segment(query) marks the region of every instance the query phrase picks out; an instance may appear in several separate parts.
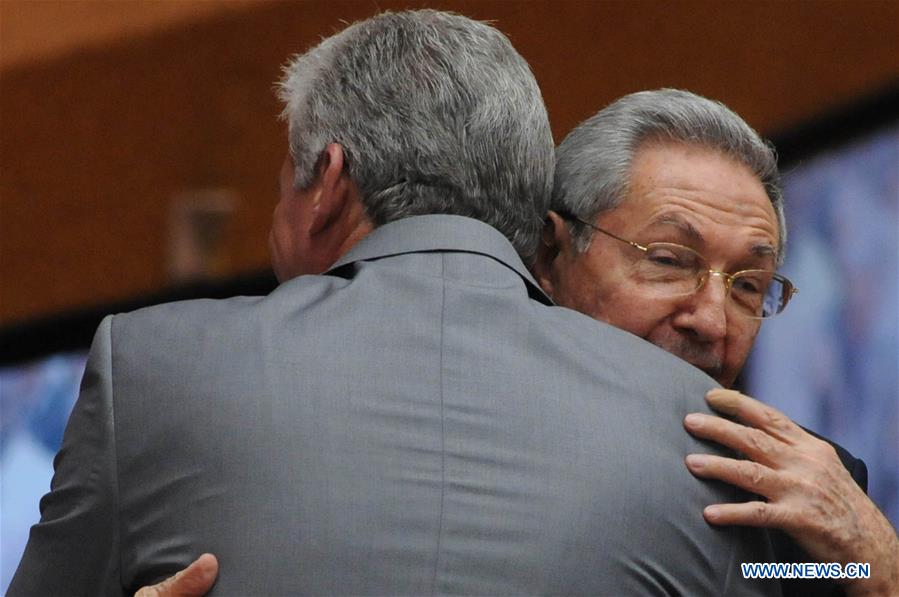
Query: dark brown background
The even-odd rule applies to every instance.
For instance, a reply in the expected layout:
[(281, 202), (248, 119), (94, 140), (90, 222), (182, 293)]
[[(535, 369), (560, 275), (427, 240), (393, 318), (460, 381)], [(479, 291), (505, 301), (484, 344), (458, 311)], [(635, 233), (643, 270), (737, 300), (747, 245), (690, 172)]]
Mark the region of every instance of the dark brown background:
[[(284, 60), (352, 21), (385, 9), (428, 5), (495, 22), (531, 64), (544, 93), (557, 141), (580, 121), (620, 95), (641, 89), (668, 86), (686, 88), (725, 102), (767, 136), (880, 89), (899, 79), (899, 2), (513, 2), (355, 2), (324, 0), (304, 2), (257, 2), (195, 11), (159, 26), (136, 29), (20, 58), (22, 49), (46, 39), (61, 41), (52, 18), (67, 19), (66, 11), (43, 2), (39, 19), (6, 18), (29, 11), (19, 3), (4, 2), (0, 47), (9, 57), (0, 70), (0, 317), (6, 323), (157, 290), (169, 284), (166, 267), (168, 227), (173, 195), (190, 189), (231, 188), (241, 199), (226, 232), (227, 275), (264, 268), (268, 262), (266, 241), (277, 173), (286, 145), (272, 88)], [(134, 3), (133, 11), (152, 10), (153, 4)]]

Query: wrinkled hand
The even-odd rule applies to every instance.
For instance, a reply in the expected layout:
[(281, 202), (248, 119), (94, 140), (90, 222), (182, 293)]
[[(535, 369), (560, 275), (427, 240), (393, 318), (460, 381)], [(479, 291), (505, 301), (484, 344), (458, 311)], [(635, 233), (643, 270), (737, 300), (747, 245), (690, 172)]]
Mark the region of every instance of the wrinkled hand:
[(740, 460), (705, 454), (692, 454), (686, 457), (687, 468), (698, 477), (720, 480), (765, 497), (767, 501), (711, 505), (705, 508), (704, 517), (709, 523), (719, 525), (741, 525), (782, 529), (813, 557), (825, 562), (870, 562), (871, 579), (849, 580), (845, 586), (848, 595), (899, 595), (899, 539), (889, 522), (859, 487), (845, 468), (831, 445), (809, 434), (778, 410), (733, 390), (713, 389), (705, 397), (713, 409), (740, 422), (699, 413), (688, 414), (684, 423), (687, 430), (696, 437), (716, 442), (743, 454), (749, 460)]
[(218, 562), (214, 555), (206, 553), (202, 555), (185, 569), (158, 584), (140, 588), (134, 597), (201, 597), (209, 591), (214, 583), (218, 573)]

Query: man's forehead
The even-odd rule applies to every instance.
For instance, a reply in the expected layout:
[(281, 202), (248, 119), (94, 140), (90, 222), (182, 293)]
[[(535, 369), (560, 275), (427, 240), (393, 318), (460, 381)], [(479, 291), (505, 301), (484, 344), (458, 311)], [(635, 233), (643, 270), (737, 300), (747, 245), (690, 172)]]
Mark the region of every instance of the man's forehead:
[(611, 218), (627, 220), (620, 223), (632, 233), (650, 228), (666, 230), (688, 240), (696, 242), (708, 241), (710, 237), (748, 241), (754, 239), (753, 252), (759, 254), (776, 253), (779, 242), (779, 227), (776, 213), (765, 188), (759, 178), (748, 166), (719, 150), (699, 145), (670, 142), (656, 142), (642, 145), (635, 154), (630, 168), (628, 186), (620, 204), (609, 212), (618, 212)]

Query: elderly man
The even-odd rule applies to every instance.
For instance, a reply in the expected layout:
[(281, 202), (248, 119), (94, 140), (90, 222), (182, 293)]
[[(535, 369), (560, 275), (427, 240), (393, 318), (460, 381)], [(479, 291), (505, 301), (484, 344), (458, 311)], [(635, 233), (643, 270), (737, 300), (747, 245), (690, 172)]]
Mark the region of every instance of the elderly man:
[[(705, 407), (700, 397), (713, 385), (708, 377), (649, 343), (551, 303), (525, 268), (536, 252), (552, 186), (552, 138), (539, 90), (525, 62), (497, 30), (459, 16), (423, 11), (382, 15), (351, 26), (290, 63), (281, 88), (290, 137), (269, 244), (281, 286), (267, 297), (169, 304), (105, 319), (97, 333), (80, 395), (57, 460), (55, 477), (8, 594), (122, 594), (181, 569), (199, 552), (213, 551), (222, 563), (218, 594), (621, 594), (763, 594), (779, 588), (775, 582), (741, 578), (738, 563), (772, 558), (766, 530), (710, 527), (701, 517), (701, 504), (733, 500), (735, 492), (716, 483), (698, 483), (681, 464), (685, 455), (704, 446), (681, 430), (682, 416)], [(207, 581), (216, 569), (207, 556), (191, 570)]]
[[(727, 389), (743, 367), (762, 321), (783, 311), (795, 291), (790, 281), (774, 272), (783, 259), (786, 233), (778, 170), (773, 150), (739, 117), (723, 105), (684, 91), (662, 90), (626, 95), (577, 127), (558, 147), (553, 199), (534, 276), (556, 302), (642, 337), (706, 372)], [(698, 437), (719, 442), (749, 457), (745, 461), (693, 453), (685, 463), (699, 477), (719, 479), (764, 497), (762, 501), (709, 505), (703, 514), (711, 524), (761, 526), (786, 531), (805, 551), (798, 550), (780, 535), (775, 540), (779, 559), (790, 561), (868, 562), (872, 578), (846, 581), (847, 594), (899, 594), (899, 542), (891, 526), (853, 479), (866, 486), (865, 464), (798, 427), (780, 412), (732, 391), (715, 390), (707, 398), (715, 409), (739, 422), (695, 413), (685, 418), (685, 428)], [(791, 581), (784, 584), (788, 593), (831, 592), (832, 584)]]

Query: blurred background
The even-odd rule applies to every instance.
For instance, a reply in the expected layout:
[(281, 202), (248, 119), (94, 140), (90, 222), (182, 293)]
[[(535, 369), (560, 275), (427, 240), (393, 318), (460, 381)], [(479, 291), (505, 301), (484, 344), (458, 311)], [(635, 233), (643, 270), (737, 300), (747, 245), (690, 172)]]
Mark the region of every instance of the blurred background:
[(784, 315), (765, 324), (743, 387), (782, 409), (803, 424), (838, 441), (869, 464), (872, 496), (896, 524), (899, 520), (899, 265), (899, 2), (644, 2), (476, 1), (417, 2), (320, 0), (276, 2), (258, 0), (125, 2), (4, 0), (0, 5), (0, 499), (0, 591), (5, 591), (52, 475), (52, 459), (74, 399), (92, 332), (103, 314), (179, 298), (265, 293), (275, 285), (268, 267), (267, 233), (286, 142), (273, 87), (285, 59), (352, 22), (381, 10), (428, 6), (494, 22), (531, 64), (544, 94), (557, 142), (579, 122), (622, 94), (648, 88), (679, 87), (723, 101), (778, 144), (785, 173), (791, 243), (785, 270), (802, 291)]

